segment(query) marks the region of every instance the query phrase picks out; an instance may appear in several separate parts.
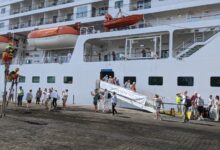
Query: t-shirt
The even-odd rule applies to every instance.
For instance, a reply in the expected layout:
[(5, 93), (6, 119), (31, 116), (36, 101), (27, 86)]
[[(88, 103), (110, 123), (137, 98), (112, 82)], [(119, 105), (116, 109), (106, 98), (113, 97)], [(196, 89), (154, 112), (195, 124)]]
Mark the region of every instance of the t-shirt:
[(26, 96), (26, 100), (32, 100), (33, 96), (31, 92), (28, 92)]
[(198, 98), (196, 99), (197, 103), (197, 106), (204, 106), (204, 100), (202, 98)]
[(113, 95), (111, 99), (111, 103), (116, 104), (117, 104), (117, 96), (115, 95)]
[(19, 89), (18, 91), (18, 95), (21, 96), (25, 95), (24, 94), (24, 93), (23, 89)]
[(162, 103), (162, 100), (159, 98), (155, 98), (155, 104), (156, 108), (160, 108)]

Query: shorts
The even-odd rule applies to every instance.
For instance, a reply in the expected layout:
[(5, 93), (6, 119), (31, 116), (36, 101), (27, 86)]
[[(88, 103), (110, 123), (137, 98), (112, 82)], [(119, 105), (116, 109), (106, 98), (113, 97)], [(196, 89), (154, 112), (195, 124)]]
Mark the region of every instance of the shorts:
[(31, 100), (27, 100), (28, 103), (31, 103)]
[(197, 110), (198, 110), (199, 113), (203, 113), (204, 111), (204, 110), (203, 106), (198, 106)]
[(93, 101), (93, 103), (96, 107), (97, 105), (97, 101)]
[(156, 111), (159, 112), (160, 112), (160, 107), (156, 107)]

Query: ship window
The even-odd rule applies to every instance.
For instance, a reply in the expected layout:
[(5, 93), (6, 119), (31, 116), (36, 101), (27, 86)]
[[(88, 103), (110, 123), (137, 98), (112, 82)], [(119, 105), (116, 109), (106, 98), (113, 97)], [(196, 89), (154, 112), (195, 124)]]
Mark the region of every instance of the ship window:
[(6, 8), (2, 8), (1, 10), (1, 14), (5, 14), (6, 10)]
[(55, 83), (55, 76), (48, 76), (47, 79), (47, 83)]
[(177, 81), (178, 86), (193, 86), (194, 84), (194, 78), (192, 77), (179, 77), (178, 76)]
[(137, 9), (151, 8), (151, 0), (140, 0), (142, 1), (138, 1), (137, 4)]
[(64, 83), (67, 84), (72, 84), (73, 82), (73, 77), (69, 76), (65, 76), (64, 79)]
[(151, 85), (163, 85), (163, 77), (159, 76), (150, 76), (148, 79), (148, 84)]
[(210, 80), (210, 85), (213, 87), (220, 87), (220, 77), (211, 77)]
[(136, 77), (134, 76), (125, 76), (124, 78), (124, 82), (122, 83), (124, 83), (129, 80), (130, 80), (130, 84), (133, 84), (131, 83), (136, 82)]
[(76, 18), (80, 18), (87, 17), (87, 11), (88, 13), (87, 6), (81, 6), (77, 8)]
[(118, 8), (122, 8), (123, 6), (123, 0), (119, 0), (121, 1), (117, 1), (116, 0), (115, 5), (116, 10)]
[(24, 83), (26, 78), (25, 76), (19, 76), (19, 79), (18, 80), (20, 83)]
[(1, 22), (0, 24), (0, 28), (4, 28), (4, 22)]
[(32, 83), (40, 83), (40, 77), (38, 76), (33, 76), (32, 79)]

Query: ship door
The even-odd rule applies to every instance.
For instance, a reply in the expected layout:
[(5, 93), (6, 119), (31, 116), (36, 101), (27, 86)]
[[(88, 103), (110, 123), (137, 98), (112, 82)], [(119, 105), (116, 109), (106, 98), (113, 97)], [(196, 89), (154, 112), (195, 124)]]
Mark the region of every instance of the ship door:
[(114, 73), (112, 69), (102, 69), (100, 73), (100, 79), (103, 79), (104, 76), (108, 75), (108, 78), (109, 76), (114, 77)]

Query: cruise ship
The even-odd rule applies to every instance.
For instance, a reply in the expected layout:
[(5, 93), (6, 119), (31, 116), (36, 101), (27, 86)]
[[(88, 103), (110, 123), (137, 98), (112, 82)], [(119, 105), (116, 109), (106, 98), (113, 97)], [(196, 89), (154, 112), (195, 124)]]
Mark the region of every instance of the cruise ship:
[[(157, 93), (166, 98), (166, 102), (175, 102), (175, 94), (187, 90), (190, 95), (196, 91), (207, 101), (209, 94), (218, 95), (220, 90), (220, 71), (218, 62), (220, 54), (220, 9), (220, 0), (0, 0), (0, 54), (10, 42), (16, 47), (17, 51), (10, 68), (12, 70), (18, 67), (20, 71), (19, 81), (18, 85), (24, 88), (25, 93), (32, 88), (34, 95), (39, 86), (43, 89), (52, 87), (57, 90), (60, 94), (63, 89), (69, 89), (69, 93), (68, 104), (92, 104), (92, 97), (90, 93), (97, 87), (109, 88), (112, 85), (107, 85), (96, 81), (107, 75), (118, 78), (121, 86), (128, 80), (136, 83), (137, 91), (137, 96)], [(0, 65), (0, 91), (4, 91), (4, 65)], [(123, 87), (116, 86), (111, 88), (121, 89), (118, 95), (126, 99), (126, 95), (123, 95)], [(136, 94), (125, 91), (128, 97)], [(7, 89), (11, 86), (9, 82)]]

